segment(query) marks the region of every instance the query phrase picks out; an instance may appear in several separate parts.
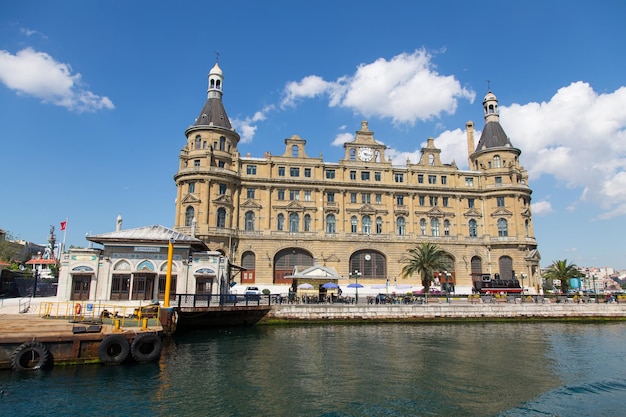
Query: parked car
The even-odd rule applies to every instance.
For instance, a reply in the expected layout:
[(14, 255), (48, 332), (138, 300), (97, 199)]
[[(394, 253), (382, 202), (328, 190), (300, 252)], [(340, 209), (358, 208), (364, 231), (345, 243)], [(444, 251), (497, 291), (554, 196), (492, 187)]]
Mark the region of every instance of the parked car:
[(244, 293), (246, 299), (251, 300), (259, 300), (261, 295), (261, 292), (258, 287), (248, 286), (250, 287), (247, 287)]

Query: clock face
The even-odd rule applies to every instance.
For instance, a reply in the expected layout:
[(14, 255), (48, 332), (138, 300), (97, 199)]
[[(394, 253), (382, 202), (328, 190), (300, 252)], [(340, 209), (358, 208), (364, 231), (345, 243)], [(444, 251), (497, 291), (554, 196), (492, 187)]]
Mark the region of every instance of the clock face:
[(368, 161), (372, 160), (373, 156), (373, 151), (371, 148), (365, 147), (364, 148), (360, 148), (358, 152), (359, 156), (360, 159), (364, 161)]

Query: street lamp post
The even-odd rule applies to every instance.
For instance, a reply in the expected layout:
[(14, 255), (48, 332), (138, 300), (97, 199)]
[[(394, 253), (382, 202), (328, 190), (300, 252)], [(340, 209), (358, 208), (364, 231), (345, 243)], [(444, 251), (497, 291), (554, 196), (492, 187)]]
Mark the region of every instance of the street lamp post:
[(355, 288), (355, 296), (356, 302), (358, 305), (358, 279), (361, 274), (358, 270), (355, 270), (353, 274), (355, 277), (355, 283), (357, 284)]

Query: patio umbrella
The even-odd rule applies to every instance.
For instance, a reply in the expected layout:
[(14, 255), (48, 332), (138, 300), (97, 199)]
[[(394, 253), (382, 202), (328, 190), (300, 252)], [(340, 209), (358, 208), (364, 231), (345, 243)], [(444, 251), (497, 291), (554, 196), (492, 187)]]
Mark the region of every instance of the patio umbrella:
[(328, 282), (322, 285), (322, 287), (326, 289), (330, 289), (337, 288), (340, 286), (337, 284), (332, 282)]
[(313, 285), (309, 283), (305, 283), (298, 285), (297, 289), (312, 289), (313, 287)]
[(356, 283), (351, 283), (346, 286), (349, 288), (363, 288), (364, 286), (362, 284)]

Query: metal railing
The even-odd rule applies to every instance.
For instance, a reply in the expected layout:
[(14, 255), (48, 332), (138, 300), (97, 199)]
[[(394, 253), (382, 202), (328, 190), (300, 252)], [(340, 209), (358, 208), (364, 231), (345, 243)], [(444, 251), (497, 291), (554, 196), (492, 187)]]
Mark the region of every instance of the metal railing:
[(138, 305), (125, 305), (105, 304), (100, 302), (84, 301), (70, 301), (66, 302), (43, 302), (39, 304), (38, 314), (40, 317), (58, 319), (67, 319), (73, 322), (83, 322), (109, 324), (114, 324), (115, 320), (119, 320), (121, 326), (131, 327), (136, 326), (142, 326), (144, 318), (148, 320), (148, 325), (159, 325), (161, 309), (158, 304)]
[(225, 294), (219, 295), (211, 294), (176, 294), (173, 299), (170, 305), (177, 308), (186, 307), (212, 307), (233, 306), (237, 307), (260, 306), (267, 306), (281, 304), (287, 302), (287, 297), (277, 294), (246, 295), (242, 294)]

